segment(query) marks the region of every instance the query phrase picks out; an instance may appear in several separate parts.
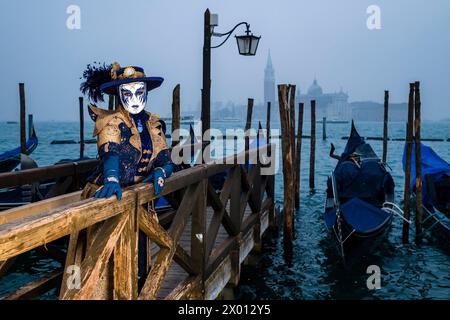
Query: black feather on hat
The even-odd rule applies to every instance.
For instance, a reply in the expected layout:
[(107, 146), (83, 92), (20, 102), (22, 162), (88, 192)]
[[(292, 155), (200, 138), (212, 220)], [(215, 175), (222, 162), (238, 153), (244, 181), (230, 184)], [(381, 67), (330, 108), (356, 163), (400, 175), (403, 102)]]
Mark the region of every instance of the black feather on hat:
[(112, 65), (108, 65), (95, 62), (94, 61), (94, 65), (88, 64), (86, 69), (83, 73), (82, 79), (85, 79), (85, 81), (81, 83), (80, 88), (81, 92), (89, 97), (89, 99), (95, 102), (104, 101), (103, 97), (103, 93), (100, 89), (100, 86), (103, 84), (111, 81), (111, 71)]

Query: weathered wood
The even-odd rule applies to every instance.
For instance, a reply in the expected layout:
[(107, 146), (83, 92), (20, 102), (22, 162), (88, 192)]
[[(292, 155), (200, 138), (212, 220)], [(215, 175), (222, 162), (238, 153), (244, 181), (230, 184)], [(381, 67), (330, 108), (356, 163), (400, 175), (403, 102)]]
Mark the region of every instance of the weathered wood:
[[(295, 166), (297, 161), (296, 157), (295, 146), (296, 146), (295, 139), (295, 94), (296, 86), (294, 85), (289, 85), (289, 126), (290, 134), (289, 132), (290, 138), (290, 147), (292, 151), (291, 158), (292, 156), (292, 164), (294, 168)], [(295, 170), (292, 170), (291, 174), (293, 175), (292, 180), (295, 184)], [(295, 190), (291, 191), (295, 193)]]
[(138, 230), (135, 229), (136, 223), (135, 219), (136, 219), (134, 207), (127, 212), (124, 212), (123, 215), (128, 215), (128, 219), (118, 239), (114, 249), (114, 262), (113, 285), (113, 298), (116, 300), (133, 300), (137, 299), (138, 291), (137, 275), (138, 273), (138, 263), (137, 259), (138, 253)]
[(174, 137), (174, 132), (180, 129), (180, 84), (177, 84), (174, 89), (173, 91), (172, 100), (172, 123), (171, 127), (172, 133), (172, 147), (176, 145), (179, 141), (179, 137)]
[(247, 171), (247, 169), (249, 161), (249, 155), (247, 152), (249, 149), (249, 143), (250, 139), (249, 135), (249, 131), (251, 127), (253, 109), (254, 101), (254, 99), (250, 98), (248, 99), (247, 110), (247, 115), (245, 127), (245, 154), (245, 167)]
[(287, 85), (278, 85), (279, 104), (281, 125), (282, 141), (283, 168), (284, 196), (284, 240), (286, 244), (291, 244), (293, 240), (293, 217), (294, 203), (292, 187), (293, 185), (293, 161), (292, 148), (290, 134), (290, 125), (288, 104), (287, 97)]
[(36, 203), (32, 203), (27, 205), (14, 208), (10, 209), (6, 211), (0, 212), (0, 226), (11, 222), (15, 220), (22, 219), (37, 214), (57, 208), (70, 204), (74, 203), (80, 199), (81, 192), (75, 192), (73, 193), (63, 195), (50, 199), (43, 200)]
[[(138, 299), (145, 300), (151, 300), (155, 299), (160, 288), (163, 280), (171, 263), (173, 256), (175, 253), (175, 247), (173, 246), (169, 249), (165, 248), (161, 248), (157, 255), (156, 259), (146, 279)], [(199, 183), (196, 183), (189, 186), (185, 193), (182, 201), (169, 230), (169, 234), (173, 240), (174, 244), (178, 244), (180, 238), (190, 214), (192, 211), (194, 204), (192, 200), (197, 198), (200, 190)]]
[(62, 299), (66, 295), (68, 288), (68, 276), (73, 274), (73, 270), (68, 270), (68, 268), (72, 266), (76, 266), (80, 267), (85, 254), (86, 248), (86, 241), (85, 232), (75, 232), (70, 235), (69, 242), (67, 250), (66, 259), (64, 266), (63, 275), (59, 293), (59, 298)]
[(388, 138), (388, 121), (389, 101), (389, 91), (385, 90), (384, 103), (384, 118), (383, 137), (383, 150), (382, 159), (383, 163), (387, 163), (387, 158)]
[[(217, 224), (217, 221), (215, 221), (217, 214), (221, 215), (222, 219), (221, 222), (223, 226), (227, 233), (231, 235), (236, 234), (240, 231), (236, 230), (231, 219), (227, 210), (224, 204), (221, 200), (222, 198), (223, 190), (222, 188), (221, 197), (219, 197), (214, 189), (211, 184), (208, 184), (208, 200), (211, 206), (215, 212), (215, 216), (214, 216), (212, 221), (211, 221), (209, 229), (213, 229), (215, 224)], [(210, 241), (210, 236), (207, 236), (208, 240), (206, 241)], [(228, 191), (228, 197), (230, 194)], [(226, 180), (224, 186), (227, 182)], [(223, 209), (223, 213), (221, 213)], [(219, 226), (220, 228), (220, 221)], [(231, 176), (231, 170), (230, 173)], [(213, 231), (207, 231), (212, 232)]]
[(191, 275), (193, 275), (197, 274), (197, 273), (192, 263), (192, 259), (190, 255), (178, 244), (176, 247), (176, 250), (173, 258), (176, 263), (180, 265), (183, 269)]
[(26, 284), (13, 292), (7, 295), (0, 298), (0, 300), (27, 300), (35, 298), (44, 293), (47, 292), (53, 288), (60, 282), (62, 277), (62, 273), (59, 269), (55, 271), (53, 271), (38, 279)]
[(62, 299), (67, 300), (77, 299), (78, 300), (90, 299), (98, 280), (103, 273), (107, 266), (109, 259), (124, 228), (129, 219), (129, 215), (123, 213), (105, 221), (104, 225), (99, 229), (98, 234), (91, 246), (88, 250), (85, 258), (80, 267), (81, 273), (81, 285), (79, 290), (75, 289), (67, 290)]
[(422, 219), (423, 215), (422, 186), (422, 179), (421, 156), (421, 110), (420, 87), (420, 82), (416, 81), (414, 86), (415, 102), (414, 100), (415, 115), (415, 119), (414, 124), (415, 130), (415, 169), (416, 173), (415, 182), (416, 204), (416, 217), (415, 221), (416, 233), (416, 239), (419, 243), (422, 235)]
[(311, 100), (311, 130), (310, 151), (310, 160), (309, 181), (309, 186), (312, 191), (315, 187), (315, 152), (316, 130), (316, 102), (315, 100)]
[(114, 95), (109, 95), (108, 100), (108, 110), (112, 111), (113, 109), (114, 111)]
[(327, 139), (326, 128), (327, 121), (326, 117), (323, 117), (322, 120), (322, 140), (326, 140)]
[(84, 229), (89, 226), (117, 215), (134, 203), (134, 195), (129, 191), (123, 193), (123, 199), (119, 202), (115, 198), (105, 199), (95, 199), (93, 198), (81, 201), (75, 206), (69, 205), (59, 209), (41, 214), (36, 216), (2, 225), (0, 229), (0, 260), (4, 260), (60, 238), (76, 231)]
[(192, 265), (197, 274), (204, 274), (204, 270), (206, 261), (206, 255), (205, 257), (207, 235), (206, 230), (206, 210), (207, 188), (208, 180), (206, 179), (199, 183), (197, 194), (197, 198), (189, 199), (195, 203), (192, 210), (191, 231), (191, 253)]
[[(404, 218), (409, 221), (410, 218), (410, 214), (411, 180), (411, 168), (412, 146), (412, 141), (414, 110), (414, 83), (410, 83), (410, 88), (408, 104), (408, 120), (406, 128), (406, 156), (405, 173), (404, 196)], [(404, 243), (407, 243), (409, 240), (409, 225), (405, 220), (403, 223), (402, 238)]]
[(139, 219), (138, 217), (139, 222), (139, 226), (142, 231), (154, 242), (161, 247), (167, 248), (171, 248), (174, 246), (174, 242), (167, 232), (159, 223), (154, 216), (148, 213), (140, 206), (138, 209)]
[[(152, 259), (153, 263), (138, 299), (152, 299), (166, 295), (190, 298), (205, 298), (204, 289), (211, 296), (222, 289), (232, 276), (237, 284), (242, 260), (258, 242), (268, 223), (268, 210), (273, 207), (273, 197), (268, 196), (270, 190), (271, 177), (261, 176), (260, 165), (251, 163), (249, 174), (239, 165), (224, 165), (208, 164), (176, 173), (167, 180), (163, 195), (169, 195), (180, 190), (186, 190), (180, 200), (173, 202), (177, 212), (170, 210), (160, 219), (144, 210), (143, 205), (155, 199), (152, 184), (141, 184), (125, 188), (121, 202), (114, 199), (89, 199), (78, 201), (81, 193), (58, 200), (66, 206), (61, 207), (48, 200), (45, 206), (30, 206), (31, 214), (24, 211), (8, 212), (2, 217), (9, 222), (0, 225), (0, 257), (12, 257), (70, 234), (70, 238), (64, 271), (71, 265), (79, 266), (81, 271), (81, 290), (67, 289), (67, 280), (71, 273), (64, 273), (60, 293), (61, 299), (84, 299), (101, 298), (132, 299), (137, 297), (137, 238), (138, 227), (155, 240), (150, 240), (161, 248)], [(212, 189), (207, 178), (229, 169), (227, 181), (219, 194)], [(229, 261), (230, 275), (217, 271), (225, 260)], [(170, 288), (162, 282), (173, 267), (177, 271), (165, 279), (173, 284)], [(205, 241), (208, 237), (212, 239), (209, 245), (210, 255), (206, 254)], [(167, 232), (161, 225), (161, 219), (171, 224)], [(245, 245), (241, 246), (236, 243), (245, 234)], [(188, 273), (191, 277), (189, 281), (182, 283)], [(89, 238), (85, 239), (86, 229), (89, 229)], [(220, 287), (211, 287), (211, 283), (217, 283)], [(190, 255), (184, 250), (191, 246)], [(222, 224), (231, 236), (221, 229)], [(233, 222), (233, 218), (237, 220), (237, 229)], [(206, 199), (211, 207), (206, 209)], [(208, 280), (208, 288), (202, 285)], [(193, 279), (200, 283), (190, 284)], [(228, 203), (230, 196), (235, 200)], [(191, 278), (197, 274), (199, 278)], [(182, 286), (193, 288), (188, 290)]]
[(201, 285), (202, 281), (200, 276), (189, 276), (176, 287), (169, 295), (165, 297), (165, 300), (178, 300), (197, 299), (201, 298), (197, 295), (195, 295), (192, 293), (201, 291)]
[(148, 275), (143, 287), (138, 297), (139, 300), (152, 300), (156, 299), (159, 290), (162, 284), (162, 282), (171, 264), (173, 255), (175, 250), (171, 250), (166, 248), (161, 248), (157, 255), (155, 260)]
[(32, 137), (34, 125), (33, 114), (28, 114), (28, 139), (30, 139)]
[[(235, 173), (236, 169), (234, 168), (230, 173), (228, 177), (223, 186), (222, 191), (219, 198), (220, 208), (219, 210), (215, 210), (215, 213), (211, 221), (207, 232), (205, 241), (206, 241), (205, 253), (206, 257), (209, 257), (214, 245), (219, 229), (226, 211), (226, 204), (230, 196), (231, 190), (233, 183), (233, 179), (237, 177)], [(210, 199), (211, 197), (213, 202), (217, 196), (209, 183), (208, 187), (209, 191), (208, 195)]]
[(271, 111), (271, 101), (267, 102), (266, 123), (267, 137), (267, 143), (270, 144), (270, 136), (271, 136), (270, 132), (271, 126), (270, 127)]
[(21, 152), (22, 154), (26, 154), (26, 115), (25, 96), (25, 92), (24, 83), (19, 83), (19, 90), (20, 110), (20, 142)]
[(85, 146), (84, 137), (84, 108), (83, 97), (79, 97), (79, 106), (80, 126), (80, 159), (83, 159), (84, 157), (84, 150)]
[(300, 193), (301, 177), (300, 172), (301, 174), (301, 155), (302, 143), (303, 123), (304, 105), (303, 103), (299, 103), (298, 121), (297, 130), (296, 156), (295, 171), (295, 209), (298, 210), (300, 209)]

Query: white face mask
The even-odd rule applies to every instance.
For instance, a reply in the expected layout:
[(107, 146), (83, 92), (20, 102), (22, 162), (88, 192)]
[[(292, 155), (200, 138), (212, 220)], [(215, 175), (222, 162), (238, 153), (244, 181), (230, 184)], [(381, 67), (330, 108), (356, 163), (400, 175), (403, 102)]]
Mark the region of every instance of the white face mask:
[(129, 113), (133, 114), (137, 114), (143, 110), (146, 104), (147, 98), (146, 82), (131, 82), (133, 83), (123, 84), (119, 86), (119, 94), (121, 102), (123, 106)]

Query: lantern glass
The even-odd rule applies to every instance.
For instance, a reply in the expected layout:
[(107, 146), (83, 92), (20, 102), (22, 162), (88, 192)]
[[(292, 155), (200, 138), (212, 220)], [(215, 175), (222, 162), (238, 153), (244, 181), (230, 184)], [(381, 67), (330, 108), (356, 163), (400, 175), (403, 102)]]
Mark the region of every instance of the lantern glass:
[(253, 35), (243, 35), (241, 36), (236, 36), (239, 54), (247, 56), (252, 56), (256, 54), (257, 49), (259, 42), (260, 37), (257, 37)]

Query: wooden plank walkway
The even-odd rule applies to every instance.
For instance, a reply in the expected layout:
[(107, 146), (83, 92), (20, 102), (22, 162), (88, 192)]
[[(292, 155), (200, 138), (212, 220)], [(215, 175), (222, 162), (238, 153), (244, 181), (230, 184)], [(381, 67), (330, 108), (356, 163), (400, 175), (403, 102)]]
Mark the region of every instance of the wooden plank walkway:
[[(162, 286), (158, 295), (158, 299), (164, 299), (169, 294), (182, 282), (186, 279), (189, 275), (181, 266), (174, 261), (172, 263), (166, 275)], [(183, 248), (187, 252), (191, 254), (191, 224), (189, 220), (183, 233), (179, 243)], [(214, 251), (223, 243), (228, 239), (229, 240), (233, 238), (228, 235), (223, 226), (221, 225), (215, 242), (212, 255), (214, 255)], [(253, 239), (248, 237), (241, 247), (240, 262), (243, 262), (253, 248)], [(268, 211), (264, 211), (261, 216), (261, 237), (266, 230), (268, 229), (269, 223)], [(230, 274), (224, 276), (224, 281), (222, 281), (225, 285), (220, 288), (216, 288), (210, 297), (210, 299), (217, 299), (217, 293), (220, 293), (224, 288), (226, 284)], [(209, 207), (207, 210), (207, 224), (209, 225), (215, 212)], [(154, 260), (159, 249), (157, 245), (153, 244), (151, 252)], [(251, 208), (247, 205), (244, 216), (244, 220), (252, 214)], [(227, 206), (227, 210), (229, 210), (229, 203)]]

